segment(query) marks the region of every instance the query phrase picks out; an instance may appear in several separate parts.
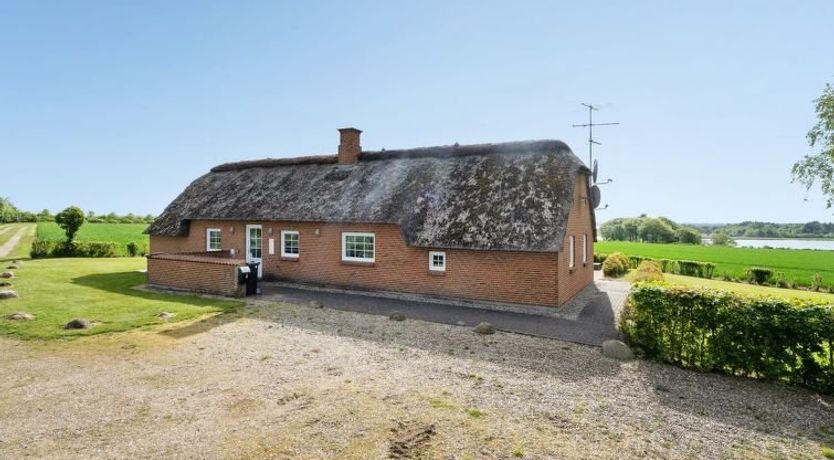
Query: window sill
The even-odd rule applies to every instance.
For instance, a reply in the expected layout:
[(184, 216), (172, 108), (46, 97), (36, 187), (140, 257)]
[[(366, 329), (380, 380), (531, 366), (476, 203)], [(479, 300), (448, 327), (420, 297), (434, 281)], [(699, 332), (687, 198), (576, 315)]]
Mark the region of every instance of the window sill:
[(345, 260), (341, 260), (341, 264), (344, 265), (350, 266), (369, 267), (373, 267), (375, 266), (375, 262), (350, 261)]
[(281, 261), (292, 262), (299, 262), (300, 258), (301, 257), (295, 257), (281, 256), (280, 259)]
[(428, 270), (428, 274), (432, 276), (446, 276), (446, 271), (442, 271)]

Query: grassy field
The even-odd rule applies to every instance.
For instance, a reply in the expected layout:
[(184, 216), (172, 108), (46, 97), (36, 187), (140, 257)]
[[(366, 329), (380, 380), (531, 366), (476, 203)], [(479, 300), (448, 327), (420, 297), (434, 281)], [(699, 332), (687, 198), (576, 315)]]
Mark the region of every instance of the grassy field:
[(809, 285), (814, 274), (821, 274), (824, 286), (834, 286), (834, 251), (746, 248), (735, 248), (700, 245), (661, 244), (609, 241), (602, 241), (595, 244), (595, 252), (606, 254), (619, 251), (629, 255), (660, 259), (691, 260), (716, 263), (715, 276), (727, 273), (738, 278), (743, 278), (748, 267), (758, 266), (770, 268), (777, 272), (784, 272), (786, 277), (802, 285)]
[[(207, 299), (196, 296), (153, 293), (136, 290), (132, 288), (146, 282), (146, 274), (139, 271), (147, 266), (144, 258), (77, 259), (48, 259), (25, 261), (12, 280), (13, 287), (20, 295), (20, 299), (0, 300), (0, 333), (26, 339), (47, 339), (121, 331), (166, 322), (156, 317), (162, 311), (177, 314), (170, 322), (188, 319), (211, 313), (231, 311), (243, 304), (239, 301)], [(95, 322), (95, 327), (87, 330), (64, 330), (63, 325), (75, 318), (85, 318)], [(35, 315), (36, 319), (32, 321), (11, 321), (4, 318), (8, 313), (22, 311)]]
[[(149, 224), (91, 223), (84, 223), (76, 236), (76, 241), (99, 241), (103, 242), (110, 241), (117, 243), (117, 254), (122, 255), (127, 255), (126, 248), (127, 243), (134, 242), (141, 247), (147, 248), (149, 243), (149, 236), (143, 233)], [(65, 233), (55, 222), (42, 222), (37, 224), (37, 236), (38, 240), (55, 241), (61, 241), (65, 239)]]
[[(828, 293), (792, 289), (788, 289), (725, 281), (670, 274), (664, 274), (664, 279), (669, 283), (681, 285), (721, 290), (733, 292), (745, 295), (778, 297), (782, 298), (807, 300), (821, 304), (834, 304), (834, 294)], [(630, 280), (635, 272), (632, 270), (625, 278)]]

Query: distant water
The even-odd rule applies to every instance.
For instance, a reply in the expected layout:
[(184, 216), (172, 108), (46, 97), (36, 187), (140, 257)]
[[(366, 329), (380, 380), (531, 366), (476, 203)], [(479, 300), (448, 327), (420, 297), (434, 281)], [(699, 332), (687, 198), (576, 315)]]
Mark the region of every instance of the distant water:
[[(834, 240), (793, 239), (735, 239), (738, 247), (744, 247), (761, 248), (766, 247), (792, 249), (834, 250)], [(711, 240), (708, 238), (704, 238), (704, 244), (710, 244)]]

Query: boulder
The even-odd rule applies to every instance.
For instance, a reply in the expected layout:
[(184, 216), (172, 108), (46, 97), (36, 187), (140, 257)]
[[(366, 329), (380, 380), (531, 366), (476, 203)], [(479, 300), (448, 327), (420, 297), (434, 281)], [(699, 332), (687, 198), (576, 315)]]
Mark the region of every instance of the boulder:
[(395, 321), (404, 321), (407, 317), (402, 313), (398, 311), (394, 311), (389, 315), (389, 319)]
[(311, 308), (322, 308), (324, 307), (323, 303), (320, 302), (315, 300), (313, 300), (308, 303)]
[(614, 359), (625, 361), (631, 360), (636, 357), (630, 347), (623, 342), (618, 340), (608, 340), (603, 343), (602, 349), (604, 356)]
[(24, 312), (15, 312), (6, 316), (6, 319), (15, 321), (16, 320), (34, 320), (35, 316), (31, 314)]
[(3, 290), (5, 291), (0, 291), (0, 300), (5, 299), (11, 299), (18, 298), (19, 296), (16, 291), (8, 290)]
[(64, 329), (88, 329), (94, 326), (93, 325), (92, 322), (86, 319), (73, 319), (65, 325)]
[(1, 283), (0, 281), (0, 287), (11, 287), (14, 285), (10, 282), (6, 281), (2, 281)]
[(11, 272), (6, 271), (8, 272), (2, 272), (4, 273), (0, 274), (0, 278), (4, 278), (9, 279), (14, 277), (14, 274)]
[(490, 335), (495, 333), (495, 329), (490, 323), (486, 322), (481, 322), (474, 327), (473, 330), (475, 333), (483, 335)]
[(157, 317), (161, 319), (166, 320), (170, 319), (176, 316), (176, 314), (168, 312), (163, 311), (158, 314)]
[(21, 268), (17, 265), (13, 264), (6, 267), (9, 270), (13, 270)]

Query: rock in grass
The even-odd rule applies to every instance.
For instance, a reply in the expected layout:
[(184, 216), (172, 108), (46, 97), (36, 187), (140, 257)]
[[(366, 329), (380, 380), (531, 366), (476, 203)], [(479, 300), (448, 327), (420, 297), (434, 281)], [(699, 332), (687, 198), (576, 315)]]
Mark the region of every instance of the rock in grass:
[(15, 312), (6, 316), (6, 319), (15, 321), (18, 320), (34, 320), (35, 316), (31, 314), (24, 312)]
[(170, 319), (176, 316), (176, 314), (168, 312), (163, 311), (158, 314), (157, 317), (161, 319), (166, 320)]
[(14, 285), (10, 282), (6, 281), (2, 281), (1, 283), (0, 281), (0, 287), (11, 287)]
[(315, 300), (309, 302), (309, 306), (313, 308), (322, 308), (324, 307), (323, 303)]
[(404, 321), (407, 317), (402, 313), (398, 311), (394, 311), (389, 315), (389, 319), (395, 321)]
[(9, 270), (13, 270), (21, 268), (17, 265), (13, 264), (6, 267)]
[(11, 299), (18, 298), (19, 296), (16, 291), (10, 290), (3, 290), (5, 291), (0, 291), (0, 300), (5, 299)]
[(614, 359), (625, 361), (631, 360), (636, 357), (630, 347), (621, 341), (617, 340), (608, 340), (603, 343), (602, 351), (604, 356)]
[(490, 335), (495, 333), (495, 329), (490, 323), (486, 322), (481, 322), (474, 327), (473, 330), (475, 333), (483, 335)]
[(4, 278), (9, 279), (14, 277), (14, 274), (11, 272), (6, 271), (8, 272), (2, 272), (4, 273), (0, 274), (0, 278)]
[(93, 326), (92, 322), (86, 319), (73, 319), (65, 325), (64, 329), (89, 329)]

